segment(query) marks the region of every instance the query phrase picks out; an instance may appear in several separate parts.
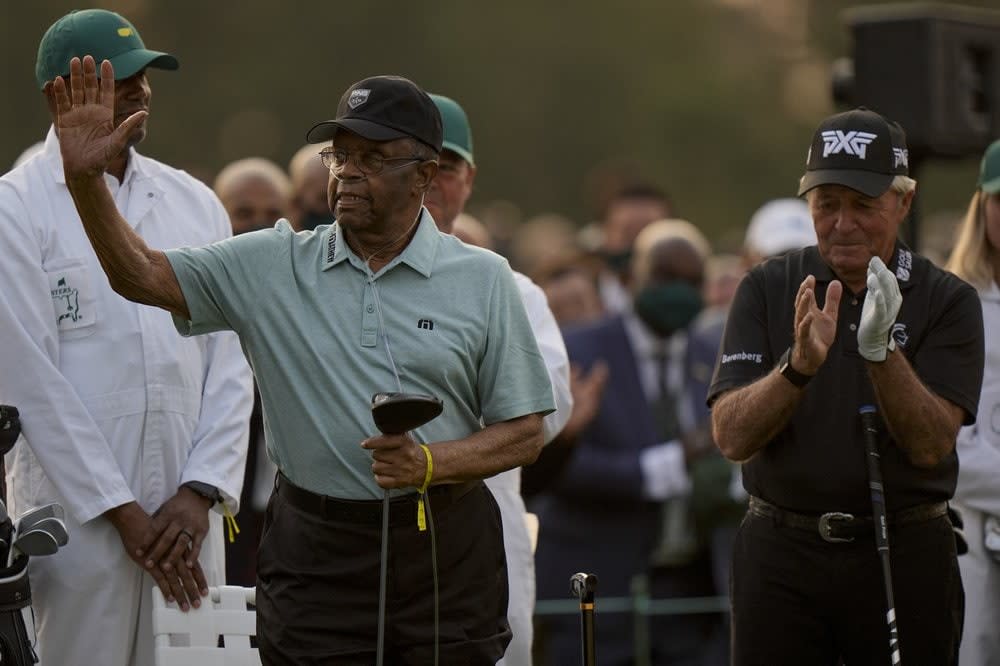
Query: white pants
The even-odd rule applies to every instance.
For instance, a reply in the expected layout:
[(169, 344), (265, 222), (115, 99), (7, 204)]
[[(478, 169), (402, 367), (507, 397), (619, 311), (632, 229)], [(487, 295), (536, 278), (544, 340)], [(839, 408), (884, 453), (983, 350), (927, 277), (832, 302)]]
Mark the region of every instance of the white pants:
[(513, 635), (503, 658), (498, 662), (498, 666), (532, 666), (531, 651), (533, 636), (533, 616), (536, 593), (534, 560), (524, 516), (526, 510), (520, 492), (520, 467), (486, 479), (486, 484), (493, 494), (499, 506), (501, 514), (508, 575), (509, 598), (507, 616)]
[[(116, 530), (106, 519), (98, 518), (81, 527), (67, 514), (68, 544), (55, 555), (32, 558), (28, 565), (38, 638), (37, 647), (41, 666), (64, 666), (88, 664), (114, 666), (154, 666), (151, 591), (156, 582), (128, 557)], [(224, 583), (224, 558), (221, 515), (210, 512), (210, 535), (205, 539), (200, 559), (210, 586)]]
[(1000, 564), (983, 548), (985, 514), (953, 502), (961, 512), (964, 522), (964, 533), (969, 545), (969, 553), (958, 557), (965, 594), (965, 606), (964, 627), (960, 649), (959, 666), (1000, 666)]

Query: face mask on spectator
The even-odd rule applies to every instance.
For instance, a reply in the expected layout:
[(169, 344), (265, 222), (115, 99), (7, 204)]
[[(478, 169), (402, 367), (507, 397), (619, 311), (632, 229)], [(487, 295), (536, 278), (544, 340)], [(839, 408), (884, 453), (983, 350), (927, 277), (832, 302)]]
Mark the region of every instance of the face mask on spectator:
[(649, 285), (640, 290), (636, 296), (634, 306), (637, 314), (654, 332), (663, 337), (668, 337), (677, 331), (686, 328), (697, 316), (703, 308), (703, 300), (699, 289), (685, 282), (676, 281), (665, 283)]

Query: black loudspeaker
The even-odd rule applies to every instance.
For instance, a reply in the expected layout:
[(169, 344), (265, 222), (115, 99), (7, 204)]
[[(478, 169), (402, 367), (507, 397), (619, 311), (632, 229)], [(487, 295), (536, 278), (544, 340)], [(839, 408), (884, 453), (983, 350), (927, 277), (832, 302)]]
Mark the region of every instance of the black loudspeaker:
[(843, 81), (834, 81), (835, 100), (854, 106), (866, 106), (901, 124), (906, 132), (908, 147), (913, 157), (959, 157), (981, 154), (988, 144), (1000, 136), (1000, 11), (920, 3), (870, 6), (845, 11), (844, 18), (852, 33), (854, 43), (853, 80), (846, 87)]

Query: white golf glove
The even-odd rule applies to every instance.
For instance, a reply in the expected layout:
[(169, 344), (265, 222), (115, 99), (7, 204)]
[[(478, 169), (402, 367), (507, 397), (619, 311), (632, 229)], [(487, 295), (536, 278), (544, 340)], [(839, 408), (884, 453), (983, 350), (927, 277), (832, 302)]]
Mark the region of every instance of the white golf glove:
[(869, 264), (867, 278), (867, 293), (863, 306), (860, 324), (857, 333), (859, 353), (867, 360), (875, 362), (885, 361), (888, 351), (895, 349), (894, 341), (890, 338), (890, 333), (899, 311), (902, 300), (896, 277), (885, 265), (878, 256), (872, 258)]

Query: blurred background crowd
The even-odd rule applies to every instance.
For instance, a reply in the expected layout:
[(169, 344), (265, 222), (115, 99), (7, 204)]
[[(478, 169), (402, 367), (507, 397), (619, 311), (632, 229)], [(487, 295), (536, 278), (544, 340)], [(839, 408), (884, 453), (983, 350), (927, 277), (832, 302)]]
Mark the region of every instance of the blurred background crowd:
[[(147, 41), (178, 55), (184, 65), (176, 76), (152, 72), (151, 132), (141, 152), (188, 171), (214, 188), (239, 234), (271, 225), (284, 216), (300, 231), (332, 222), (326, 197), (328, 176), (316, 146), (303, 146), (306, 128), (333, 115), (340, 92), (353, 81), (381, 72), (407, 76), (427, 90), (459, 99), (472, 123), (477, 171), (472, 195), (453, 232), (467, 242), (492, 249), (541, 286), (566, 337), (573, 373), (574, 412), (564, 432), (524, 474), (522, 494), (541, 521), (537, 558), (538, 600), (564, 598), (574, 553), (610, 558), (616, 571), (600, 588), (608, 596), (647, 594), (655, 599), (723, 597), (727, 594), (729, 539), (746, 506), (737, 468), (723, 460), (710, 441), (704, 400), (730, 300), (745, 270), (772, 255), (816, 243), (806, 203), (792, 198), (815, 122), (836, 110), (830, 86), (834, 62), (852, 51), (842, 12), (865, 2), (810, 0), (726, 0), (552, 4), (516, 1), (503, 3), (327, 3), (245, 0), (239, 4), (121, 0), (93, 4), (128, 15)], [(32, 77), (40, 32), (75, 3), (50, 0), (5, 5), (0, 50), (3, 54), (0, 164), (11, 166), (43, 139), (50, 120)], [(638, 635), (623, 613), (602, 618), (602, 631), (616, 632), (651, 663), (727, 664), (725, 607), (708, 604), (702, 612), (658, 616)], [(947, 159), (926, 159), (919, 170), (921, 252), (941, 265), (949, 255), (982, 152)], [(243, 532), (229, 553), (229, 583), (254, 584), (253, 546), (275, 471), (263, 453), (258, 400), (240, 521)], [(560, 616), (541, 613), (536, 643), (537, 663), (559, 663)], [(622, 340), (612, 330), (596, 360), (594, 326), (620, 314)], [(626, 339), (638, 353), (616, 363), (613, 346)], [(608, 458), (607, 442), (618, 438), (624, 457)], [(967, 5), (1000, 9), (997, 0), (968, 0)], [(671, 476), (678, 449), (687, 475)], [(654, 336), (628, 329), (639, 319)], [(679, 313), (671, 320), (656, 319), (655, 311)], [(580, 499), (600, 497), (600, 510)], [(630, 473), (642, 481), (623, 486)]]
[[(803, 150), (817, 121), (835, 110), (830, 91), (832, 63), (853, 51), (844, 13), (848, 8), (873, 4), (851, 0), (686, 0), (658, 4), (631, 0), (616, 3), (576, 2), (571, 8), (534, 2), (466, 3), (449, 0), (418, 4), (389, 1), (363, 4), (247, 0), (238, 4), (143, 0), (111, 0), (87, 4), (118, 11), (140, 26), (146, 44), (163, 44), (183, 62), (178, 76), (153, 72), (152, 128), (144, 152), (210, 182), (224, 165), (242, 157), (261, 156), (285, 166), (315, 120), (332, 117), (340, 92), (352, 82), (373, 74), (395, 73), (460, 100), (476, 128), (476, 156), (484, 163), (468, 211), (486, 224), (506, 251), (514, 231), (539, 216), (561, 215), (577, 230), (600, 218), (604, 200), (621, 170), (651, 180), (669, 192), (676, 214), (694, 222), (720, 251), (737, 251), (748, 217), (763, 201), (791, 194), (804, 162)], [(80, 3), (62, 0), (5, 4), (0, 29), (0, 85), (6, 96), (0, 108), (0, 164), (9, 167), (24, 148), (43, 138), (49, 123), (44, 101), (33, 82), (35, 56), (43, 28)], [(975, 177), (976, 157), (951, 161), (929, 160), (919, 176), (928, 243), (947, 244), (949, 225), (964, 206), (963, 187)], [(997, 8), (997, 0), (968, 0), (964, 5)]]

